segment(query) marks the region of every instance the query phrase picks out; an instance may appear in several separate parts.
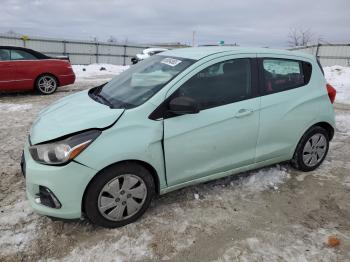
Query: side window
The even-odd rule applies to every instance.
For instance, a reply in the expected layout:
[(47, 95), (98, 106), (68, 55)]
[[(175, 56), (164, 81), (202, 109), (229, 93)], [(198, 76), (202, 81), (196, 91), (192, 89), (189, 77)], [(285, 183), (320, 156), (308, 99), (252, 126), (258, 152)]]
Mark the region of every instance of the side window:
[(243, 59), (237, 59), (224, 61), (210, 66), (198, 73), (190, 79), (178, 89), (176, 95), (189, 97), (198, 102), (201, 110), (219, 106), (251, 98), (252, 94), (251, 81), (251, 64), (250, 59), (245, 58)]
[(310, 63), (295, 60), (279, 59), (273, 59), (268, 58), (263, 60), (263, 73), (264, 77), (263, 82), (263, 93), (272, 93), (284, 91), (302, 86), (307, 84), (311, 77), (312, 68)]
[(11, 60), (36, 60), (37, 58), (33, 55), (25, 51), (21, 50), (11, 50)]
[(10, 51), (6, 49), (0, 49), (0, 61), (6, 61), (10, 60)]

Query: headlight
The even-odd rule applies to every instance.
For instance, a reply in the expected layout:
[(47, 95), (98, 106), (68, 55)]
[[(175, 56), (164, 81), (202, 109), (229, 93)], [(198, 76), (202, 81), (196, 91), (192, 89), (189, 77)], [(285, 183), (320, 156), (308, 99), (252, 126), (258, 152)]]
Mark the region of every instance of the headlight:
[(46, 164), (55, 165), (63, 164), (75, 158), (79, 154), (95, 140), (102, 132), (97, 130), (92, 130), (83, 133), (77, 134), (60, 141), (56, 141), (51, 143), (35, 145), (29, 147), (30, 154), (34, 160), (40, 163)]

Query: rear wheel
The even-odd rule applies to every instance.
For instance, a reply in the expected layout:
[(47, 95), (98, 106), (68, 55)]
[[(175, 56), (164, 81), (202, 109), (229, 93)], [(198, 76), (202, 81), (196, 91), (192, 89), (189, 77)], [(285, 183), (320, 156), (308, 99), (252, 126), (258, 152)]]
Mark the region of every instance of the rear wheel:
[(153, 178), (147, 169), (140, 165), (131, 163), (125, 163), (119, 165), (108, 167), (99, 174), (89, 186), (86, 193), (84, 204), (86, 215), (91, 222), (104, 227), (113, 228), (123, 226), (133, 222), (139, 218), (147, 209), (155, 192)]
[(323, 127), (316, 126), (309, 129), (304, 135), (300, 141), (297, 147), (293, 158), (291, 162), (294, 167), (300, 170), (305, 171), (311, 171), (316, 169), (324, 160), (327, 154), (329, 147), (329, 137), (328, 133)]
[(36, 88), (38, 92), (44, 95), (48, 95), (54, 93), (57, 89), (58, 85), (58, 81), (57, 80), (54, 76), (50, 75), (43, 75), (39, 77), (36, 82)]

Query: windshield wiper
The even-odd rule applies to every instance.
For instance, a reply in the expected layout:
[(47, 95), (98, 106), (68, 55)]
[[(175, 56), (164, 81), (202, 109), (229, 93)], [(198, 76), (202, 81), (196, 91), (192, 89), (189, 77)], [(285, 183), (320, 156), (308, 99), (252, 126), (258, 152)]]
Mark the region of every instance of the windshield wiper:
[(93, 95), (95, 96), (95, 97), (99, 99), (100, 102), (104, 104), (110, 106), (108, 107), (113, 108), (114, 106), (109, 100), (99, 93)]
[(114, 108), (114, 107), (113, 103), (108, 100), (107, 98), (100, 94), (104, 85), (103, 85), (90, 89), (89, 94), (90, 97), (94, 100), (98, 102), (106, 105), (110, 107), (110, 108)]

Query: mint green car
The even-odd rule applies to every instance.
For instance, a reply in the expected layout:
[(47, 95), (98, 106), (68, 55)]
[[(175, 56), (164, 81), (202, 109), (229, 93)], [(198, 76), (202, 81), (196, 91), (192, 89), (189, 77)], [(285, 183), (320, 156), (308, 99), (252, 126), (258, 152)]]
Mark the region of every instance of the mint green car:
[(325, 80), (322, 70), (316, 58), (307, 54), (278, 50), (229, 47), (200, 47), (167, 51), (149, 58), (133, 66), (106, 84), (65, 97), (43, 110), (33, 124), (28, 141), (25, 146), (22, 167), (26, 180), (27, 196), (33, 208), (39, 213), (53, 217), (68, 219), (87, 217), (91, 222), (106, 227), (119, 227), (135, 221), (146, 211), (153, 196), (166, 193), (180, 188), (285, 161), (290, 161), (295, 168), (304, 171), (311, 171), (318, 167), (325, 159), (334, 131), (335, 123), (333, 105), (336, 92)]

